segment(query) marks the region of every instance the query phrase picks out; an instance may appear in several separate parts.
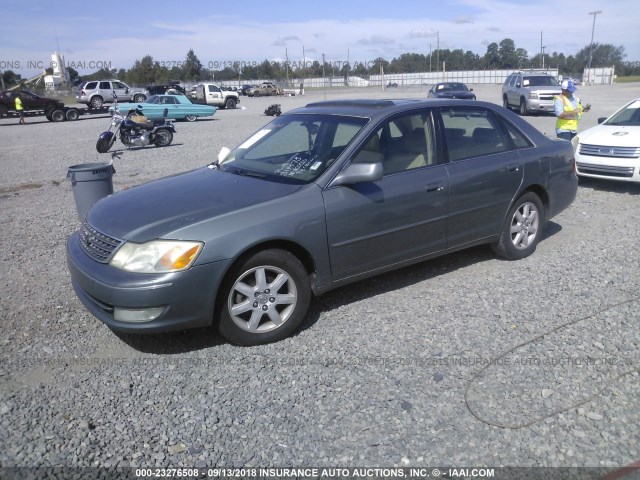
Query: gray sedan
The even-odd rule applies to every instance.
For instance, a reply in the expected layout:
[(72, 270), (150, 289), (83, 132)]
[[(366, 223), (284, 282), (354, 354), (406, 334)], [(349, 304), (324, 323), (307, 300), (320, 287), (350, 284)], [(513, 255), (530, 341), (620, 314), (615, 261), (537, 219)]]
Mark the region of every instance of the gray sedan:
[(81, 227), (67, 242), (67, 259), (74, 289), (87, 309), (114, 330), (143, 333), (214, 325), (230, 341), (244, 346), (273, 342), (291, 335), (303, 321), (313, 296), (347, 283), (478, 244), (491, 244), (498, 256), (516, 260), (532, 254), (542, 237), (544, 223), (573, 203), (578, 186), (571, 143), (549, 139), (510, 111), (490, 103), (460, 100), (347, 100), (313, 103), (280, 116), (206, 167), (125, 190), (98, 201), (89, 211)]

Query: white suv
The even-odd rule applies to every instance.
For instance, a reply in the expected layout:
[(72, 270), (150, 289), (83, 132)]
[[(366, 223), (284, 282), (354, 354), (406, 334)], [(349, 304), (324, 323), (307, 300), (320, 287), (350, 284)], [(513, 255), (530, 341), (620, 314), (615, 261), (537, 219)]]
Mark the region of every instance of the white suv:
[(98, 81), (92, 81), (84, 82), (79, 85), (76, 100), (79, 103), (85, 104), (92, 108), (100, 109), (104, 103), (112, 103), (114, 100), (114, 92), (117, 97), (117, 101), (134, 102), (142, 103), (147, 97), (146, 91), (139, 89), (134, 89), (119, 80), (102, 80)]
[(554, 97), (561, 94), (561, 89), (559, 84), (555, 77), (544, 73), (524, 72), (514, 72), (507, 77), (502, 87), (502, 91), (503, 107), (508, 108), (517, 107), (522, 116), (535, 112), (554, 112)]

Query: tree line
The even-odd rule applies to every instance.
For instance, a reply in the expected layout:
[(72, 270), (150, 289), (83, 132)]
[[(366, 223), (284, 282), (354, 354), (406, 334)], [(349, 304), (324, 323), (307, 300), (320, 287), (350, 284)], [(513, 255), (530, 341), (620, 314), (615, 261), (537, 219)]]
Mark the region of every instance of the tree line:
[[(488, 44), (485, 55), (480, 55), (471, 51), (440, 49), (427, 54), (405, 53), (389, 61), (380, 57), (366, 63), (357, 63), (350, 64), (345, 61), (333, 61), (325, 59), (324, 64), (318, 61), (293, 62), (277, 62), (266, 60), (259, 62), (221, 62), (204, 66), (192, 49), (187, 52), (184, 60), (168, 65), (155, 60), (148, 54), (138, 61), (129, 69), (101, 69), (89, 75), (80, 76), (74, 69), (68, 68), (72, 83), (76, 84), (82, 81), (109, 78), (117, 78), (131, 85), (164, 84), (171, 80), (192, 81), (216, 81), (235, 80), (242, 83), (243, 79), (270, 79), (282, 81), (327, 76), (356, 76), (365, 77), (378, 74), (382, 71), (386, 74), (437, 71), (444, 67), (447, 71), (503, 69), (557, 68), (560, 74), (580, 77), (591, 56), (591, 67), (614, 67), (618, 76), (640, 75), (640, 62), (624, 62), (624, 47), (596, 43), (586, 46), (574, 55), (567, 56), (560, 52), (542, 53), (529, 57), (526, 50), (517, 47), (511, 38), (505, 38), (501, 42)], [(22, 82), (21, 76), (9, 70), (2, 74), (7, 87)]]

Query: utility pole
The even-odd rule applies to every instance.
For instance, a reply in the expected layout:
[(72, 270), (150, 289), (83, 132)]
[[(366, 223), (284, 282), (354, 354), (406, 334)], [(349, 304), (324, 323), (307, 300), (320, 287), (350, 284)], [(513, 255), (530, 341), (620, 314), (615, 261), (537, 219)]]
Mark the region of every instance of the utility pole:
[(437, 33), (437, 58), (436, 67), (436, 71), (439, 71), (440, 66), (439, 57), (439, 31), (435, 33)]
[(544, 70), (545, 66), (545, 54), (544, 52), (547, 47), (546, 46), (542, 46), (542, 67)]
[(592, 61), (592, 57), (593, 43), (595, 27), (596, 17), (597, 15), (602, 13), (602, 11), (595, 11), (587, 13), (592, 16), (593, 14), (593, 19), (592, 32), (590, 46), (588, 65), (587, 68), (589, 77), (591, 76), (590, 74), (590, 70)]

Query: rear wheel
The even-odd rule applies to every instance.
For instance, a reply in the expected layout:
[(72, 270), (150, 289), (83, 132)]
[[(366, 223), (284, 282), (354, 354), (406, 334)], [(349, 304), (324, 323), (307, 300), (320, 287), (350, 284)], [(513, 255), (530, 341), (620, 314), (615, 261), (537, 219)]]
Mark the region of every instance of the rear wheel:
[(528, 112), (526, 101), (524, 98), (521, 98), (519, 112), (521, 116), (525, 116), (529, 113)]
[(529, 191), (523, 195), (514, 203), (507, 216), (500, 239), (492, 247), (495, 252), (501, 257), (506, 259), (513, 260), (524, 258), (530, 255), (534, 252), (542, 234), (542, 229), (545, 217), (544, 208), (541, 201), (537, 195)]
[(60, 122), (65, 120), (66, 119), (65, 112), (62, 110), (57, 109), (59, 110), (53, 110), (50, 114), (52, 121), (56, 122)]
[(286, 338), (297, 329), (304, 319), (310, 305), (311, 295), (307, 271), (298, 259), (290, 253), (283, 250), (271, 249), (256, 254), (234, 269), (227, 278), (220, 293), (219, 331), (225, 338), (236, 344), (246, 346), (265, 344)]
[(3, 117), (7, 115), (8, 113), (8, 107), (4, 105), (0, 105), (0, 117)]
[(173, 133), (169, 130), (165, 129), (162, 129), (155, 132), (153, 141), (154, 145), (160, 147), (168, 146), (172, 141), (173, 137)]
[(98, 109), (102, 108), (104, 102), (103, 101), (102, 97), (98, 96), (95, 96), (91, 99), (90, 104), (92, 108), (94, 108)]
[(197, 117), (196, 115), (187, 115), (186, 117), (185, 115), (185, 120), (189, 121), (187, 122), (192, 122), (196, 121)]
[(74, 109), (70, 109), (66, 111), (65, 115), (67, 120), (72, 121), (74, 121), (78, 119), (79, 118), (79, 114), (78, 110)]

